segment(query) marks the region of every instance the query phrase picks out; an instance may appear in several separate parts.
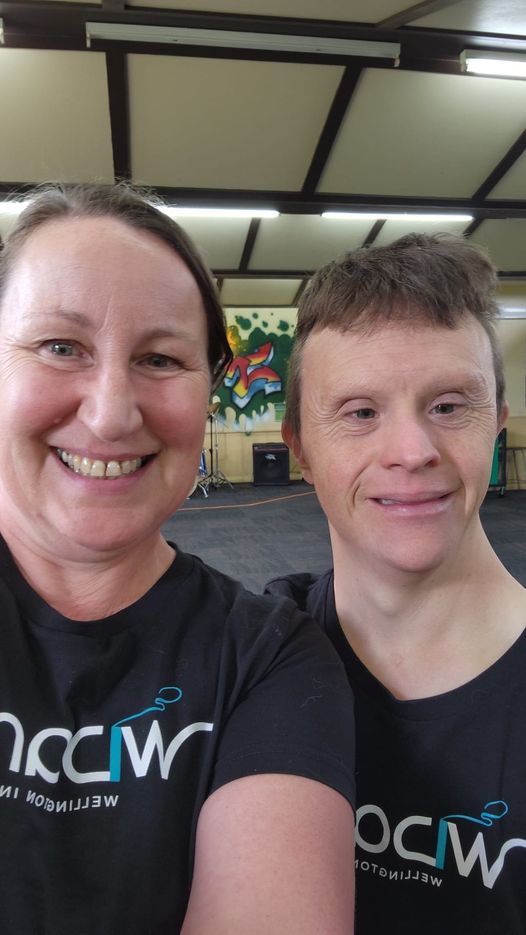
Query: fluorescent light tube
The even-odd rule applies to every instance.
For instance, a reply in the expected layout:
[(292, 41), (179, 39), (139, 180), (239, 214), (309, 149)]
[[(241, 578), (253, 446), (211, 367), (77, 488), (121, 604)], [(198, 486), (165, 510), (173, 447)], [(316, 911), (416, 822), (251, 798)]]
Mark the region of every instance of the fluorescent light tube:
[(2, 18), (0, 18), (0, 45), (2, 45), (5, 43), (4, 26), (4, 22)]
[(469, 222), (473, 220), (473, 216), (468, 214), (442, 213), (420, 213), (398, 212), (380, 212), (329, 211), (322, 213), (322, 218), (333, 220), (394, 220), (428, 222), (454, 221), (465, 222)]
[[(279, 216), (279, 212), (275, 210), (265, 209), (196, 208), (180, 206), (168, 206), (153, 204), (155, 208), (171, 217), (232, 218), (260, 218), (271, 219)], [(24, 201), (0, 201), (0, 214), (18, 215), (30, 202), (29, 199)]]
[(515, 307), (499, 306), (499, 315), (501, 319), (526, 319), (526, 307)]
[(274, 218), (279, 216), (279, 212), (275, 210), (265, 209), (245, 209), (223, 208), (201, 208), (178, 206), (163, 206), (155, 205), (159, 210), (173, 218), (183, 217), (220, 218)]
[(17, 215), (21, 213), (29, 204), (31, 200), (27, 200), (23, 201), (0, 201), (0, 214), (9, 215)]
[(300, 35), (248, 32), (180, 27), (96, 22), (86, 22), (86, 38), (88, 49), (93, 40), (125, 41), (132, 42), (165, 43), (179, 45), (195, 45), (273, 51), (283, 51), (303, 53), (382, 58), (393, 59), (397, 65), (401, 48), (400, 43)]
[(472, 50), (466, 49), (461, 54), (460, 58), (462, 69), (468, 73), (482, 75), (526, 79), (526, 55), (520, 53), (494, 52), (487, 50)]

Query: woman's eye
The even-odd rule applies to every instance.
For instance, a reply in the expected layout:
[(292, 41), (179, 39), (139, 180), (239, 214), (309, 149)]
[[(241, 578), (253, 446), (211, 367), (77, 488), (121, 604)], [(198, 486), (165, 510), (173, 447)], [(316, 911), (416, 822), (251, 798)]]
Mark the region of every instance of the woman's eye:
[(71, 357), (74, 352), (74, 348), (73, 344), (68, 342), (62, 341), (53, 341), (48, 344), (49, 349), (53, 355), (61, 357)]
[(147, 364), (155, 369), (164, 369), (176, 366), (177, 362), (171, 357), (161, 354), (153, 354), (146, 357), (145, 360)]

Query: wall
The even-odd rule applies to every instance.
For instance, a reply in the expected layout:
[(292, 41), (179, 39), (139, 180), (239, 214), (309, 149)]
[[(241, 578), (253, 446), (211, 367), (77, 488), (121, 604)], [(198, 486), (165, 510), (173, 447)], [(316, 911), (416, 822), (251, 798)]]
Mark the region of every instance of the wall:
[(510, 410), (510, 415), (508, 421), (508, 441), (510, 445), (526, 445), (526, 386), (525, 382), (526, 370), (526, 319), (517, 320), (501, 320), (498, 325), (498, 330), (504, 358), (506, 386), (506, 394)]
[[(291, 349), (296, 319), (296, 309), (230, 309), (226, 310), (229, 342), (234, 354), (234, 360), (221, 387), (215, 393), (220, 403), (217, 415), (217, 432), (219, 451), (219, 467), (231, 482), (251, 481), (253, 477), (252, 444), (266, 442), (281, 442), (281, 424), (284, 412), (287, 368)], [(301, 475), (291, 453), (291, 477), (298, 479)], [(208, 432), (204, 447), (210, 448), (210, 440)]]

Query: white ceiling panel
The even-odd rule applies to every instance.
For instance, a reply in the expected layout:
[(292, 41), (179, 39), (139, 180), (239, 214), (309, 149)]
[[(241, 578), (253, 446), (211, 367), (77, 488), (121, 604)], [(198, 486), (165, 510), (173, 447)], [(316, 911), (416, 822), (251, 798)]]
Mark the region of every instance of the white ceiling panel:
[(326, 0), (287, 0), (193, 0), (190, 4), (184, 0), (128, 0), (127, 6), (153, 7), (161, 9), (186, 10), (190, 8), (194, 11), (288, 17), (375, 23), (396, 13), (401, 9), (401, 0)]
[(246, 239), (250, 222), (250, 219), (226, 219), (182, 218), (177, 221), (187, 232), (198, 248), (208, 266), (215, 269), (236, 269), (239, 265)]
[(491, 191), (488, 196), (488, 200), (495, 199), (519, 199), (521, 200), (526, 198), (526, 153), (521, 158), (517, 160), (498, 184)]
[(516, 35), (526, 35), (526, 6), (523, 0), (462, 0), (462, 2), (455, 3), (441, 11), (417, 19), (411, 24), (420, 27), (465, 31), (475, 31)]
[(526, 82), (452, 75), (368, 69), (362, 77), (322, 178), (319, 190), (329, 192), (382, 193), (387, 195), (470, 197), (523, 130), (526, 111)]
[(288, 306), (292, 303), (301, 283), (302, 279), (267, 279), (243, 278), (231, 279), (226, 278), (221, 289), (221, 300), (223, 305), (240, 306), (246, 305), (269, 306)]
[(387, 220), (374, 242), (374, 245), (384, 246), (410, 233), (429, 234), (444, 232), (461, 235), (467, 226), (467, 222), (450, 221), (446, 222), (442, 221), (413, 222), (404, 220)]
[(372, 226), (373, 221), (334, 221), (311, 215), (283, 215), (271, 221), (262, 221), (251, 258), (250, 270), (265, 269), (274, 270), (285, 269), (310, 271), (316, 269), (333, 258), (361, 244)]
[(129, 61), (132, 165), (134, 178), (146, 183), (169, 186), (291, 189), (301, 186), (342, 73), (341, 67), (141, 55), (131, 55)]
[(472, 236), (473, 241), (481, 244), (488, 248), (491, 258), (499, 270), (526, 270), (526, 220), (520, 219), (509, 219), (505, 220), (485, 220)]
[(96, 178), (102, 181), (113, 181), (113, 165), (105, 59), (103, 53), (11, 49), (0, 49), (0, 84), (5, 92), (0, 97), (0, 122), (2, 138), (0, 149), (0, 178), (5, 181), (36, 182), (56, 178), (66, 181), (79, 181)]

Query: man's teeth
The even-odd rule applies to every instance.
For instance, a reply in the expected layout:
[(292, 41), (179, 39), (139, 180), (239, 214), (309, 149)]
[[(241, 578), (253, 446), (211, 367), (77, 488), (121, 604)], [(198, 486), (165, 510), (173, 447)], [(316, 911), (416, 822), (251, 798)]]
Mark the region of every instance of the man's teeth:
[(145, 459), (139, 458), (121, 461), (111, 460), (107, 462), (99, 459), (93, 460), (89, 458), (75, 454), (70, 453), (58, 447), (57, 452), (62, 461), (71, 469), (75, 472), (87, 477), (111, 479), (130, 474), (138, 470), (143, 464)]

